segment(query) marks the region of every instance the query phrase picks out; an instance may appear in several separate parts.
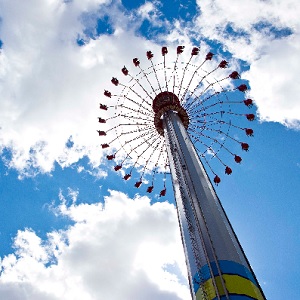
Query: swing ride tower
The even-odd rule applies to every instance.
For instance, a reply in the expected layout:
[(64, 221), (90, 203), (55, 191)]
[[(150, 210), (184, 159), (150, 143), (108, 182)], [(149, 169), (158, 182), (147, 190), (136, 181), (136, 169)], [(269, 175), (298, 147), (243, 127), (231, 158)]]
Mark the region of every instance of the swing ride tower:
[[(114, 96), (118, 97), (115, 116), (106, 119), (98, 118), (101, 124), (110, 119), (120, 119), (115, 126), (105, 131), (98, 131), (99, 135), (105, 135), (113, 129), (117, 130), (112, 142), (103, 144), (101, 148), (108, 148), (115, 140), (120, 140), (121, 147), (112, 154), (106, 156), (110, 160), (116, 159), (116, 155), (121, 148), (127, 153), (115, 167), (116, 172), (122, 168), (126, 159), (134, 160), (133, 166), (142, 165), (141, 178), (134, 185), (138, 188), (142, 184), (145, 171), (153, 157), (154, 162), (152, 167), (157, 168), (160, 162), (166, 162), (171, 174), (182, 241), (186, 258), (192, 300), (264, 300), (265, 298), (258, 282), (223, 208), (201, 159), (208, 165), (208, 170), (212, 172), (214, 184), (219, 184), (221, 180), (206, 157), (215, 157), (225, 168), (225, 174), (230, 175), (233, 170), (220, 158), (219, 151), (225, 149), (237, 164), (241, 162), (241, 157), (231, 151), (225, 141), (228, 139), (232, 142), (241, 146), (242, 150), (247, 151), (249, 147), (248, 143), (240, 142), (230, 135), (230, 129), (237, 128), (244, 131), (250, 137), (254, 131), (249, 128), (243, 128), (233, 124), (232, 120), (223, 117), (241, 116), (242, 114), (232, 112), (228, 105), (234, 102), (251, 106), (253, 100), (249, 99), (241, 101), (228, 99), (233, 91), (245, 92), (247, 85), (241, 84), (237, 87), (230, 86), (226, 89), (219, 83), (225, 79), (211, 81), (206, 77), (216, 71), (227, 67), (227, 62), (223, 60), (217, 67), (198, 76), (205, 62), (212, 59), (213, 53), (208, 53), (203, 63), (198, 65), (193, 65), (190, 59), (179, 73), (177, 59), (173, 68), (167, 68), (165, 58), (168, 48), (162, 47), (162, 54), (165, 62), (155, 65), (151, 62), (151, 67), (145, 70), (140, 67), (139, 60), (133, 59), (133, 64), (141, 69), (137, 77), (130, 75), (126, 66), (122, 70), (123, 74), (130, 77), (131, 86), (122, 84), (115, 78), (111, 79), (113, 84), (122, 86), (121, 96), (105, 91), (104, 95), (110, 98)], [(152, 89), (151, 93), (145, 90), (141, 79), (146, 80)], [(240, 80), (237, 72), (233, 72), (224, 78)], [(123, 176), (126, 181), (132, 176), (132, 169)], [(244, 114), (249, 122), (254, 119), (254, 114)], [(199, 48), (193, 48), (191, 58), (199, 53)], [(152, 73), (158, 85), (154, 87), (150, 79)], [(189, 70), (191, 74), (189, 80), (185, 82), (184, 77)], [(182, 53), (184, 47), (177, 47), (177, 56)], [(152, 179), (152, 184), (147, 188), (147, 192), (152, 192), (154, 184)], [(107, 110), (109, 106), (100, 104), (100, 109)], [(153, 56), (149, 50), (146, 57), (151, 60)], [(160, 83), (159, 69), (161, 72), (164, 84)], [(162, 189), (160, 196), (166, 195), (166, 188)], [(197, 144), (202, 145), (202, 152), (198, 149)], [(131, 125), (138, 128), (131, 130)], [(196, 81), (192, 89), (192, 81)], [(123, 130), (129, 126), (130, 130)]]

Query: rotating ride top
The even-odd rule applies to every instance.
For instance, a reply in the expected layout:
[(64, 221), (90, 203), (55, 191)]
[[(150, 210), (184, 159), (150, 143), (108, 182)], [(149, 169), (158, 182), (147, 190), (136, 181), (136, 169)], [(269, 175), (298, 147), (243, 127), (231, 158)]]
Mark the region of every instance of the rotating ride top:
[[(98, 132), (99, 136), (103, 136), (102, 148), (108, 150), (107, 159), (116, 161), (114, 171), (123, 171), (124, 180), (129, 180), (133, 176), (133, 169), (137, 169), (139, 176), (133, 185), (139, 189), (150, 173), (151, 181), (146, 190), (149, 194), (154, 190), (155, 174), (171, 172), (180, 229), (187, 265), (192, 299), (200, 300), (225, 299), (230, 300), (265, 299), (260, 286), (209, 179), (208, 174), (213, 178), (213, 182), (217, 185), (221, 182), (221, 175), (217, 174), (222, 166), (225, 175), (230, 175), (233, 169), (232, 164), (241, 164), (242, 158), (239, 153), (249, 149), (248, 143), (239, 139), (238, 134), (242, 133), (243, 139), (253, 136), (253, 130), (247, 126), (240, 125), (255, 119), (254, 113), (245, 113), (245, 108), (251, 108), (254, 102), (250, 99), (244, 99), (247, 86), (241, 79), (237, 71), (227, 71), (228, 61), (222, 60), (218, 64), (214, 58), (214, 54), (210, 52), (201, 60), (198, 47), (194, 47), (188, 58), (184, 51), (184, 46), (178, 46), (175, 55), (169, 54), (166, 46), (161, 49), (162, 58), (157, 63), (152, 52), (147, 50), (146, 57), (150, 62), (145, 68), (137, 57), (133, 59), (133, 74), (125, 65), (121, 70), (126, 81), (113, 77), (111, 81), (117, 90), (116, 94), (105, 89), (104, 94), (109, 100), (99, 105), (103, 115), (98, 118), (102, 128)], [(160, 196), (166, 196), (165, 179), (160, 191)]]

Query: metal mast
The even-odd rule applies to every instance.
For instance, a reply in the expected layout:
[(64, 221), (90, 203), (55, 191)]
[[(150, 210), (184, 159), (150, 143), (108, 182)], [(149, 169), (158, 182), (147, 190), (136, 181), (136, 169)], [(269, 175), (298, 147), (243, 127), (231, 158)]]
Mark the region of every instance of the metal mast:
[[(153, 105), (155, 110), (164, 110), (162, 122), (171, 172), (182, 239), (188, 266), (188, 273), (192, 297), (197, 300), (228, 299), (265, 299), (258, 283), (233, 230), (192, 143), (182, 122), (180, 116), (181, 107), (174, 106), (177, 98), (173, 93), (161, 93), (156, 98)], [(165, 110), (171, 103), (174, 110)], [(160, 107), (155, 107), (156, 101), (159, 102)]]

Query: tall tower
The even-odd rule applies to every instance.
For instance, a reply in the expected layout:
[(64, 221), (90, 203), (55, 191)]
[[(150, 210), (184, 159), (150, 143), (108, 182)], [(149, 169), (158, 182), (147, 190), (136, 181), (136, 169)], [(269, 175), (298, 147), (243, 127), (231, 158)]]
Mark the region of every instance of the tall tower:
[[(244, 83), (234, 88), (231, 83), (223, 87), (220, 83), (228, 79), (239, 80), (239, 74), (235, 71), (218, 80), (207, 78), (212, 74), (227, 68), (227, 62), (223, 60), (217, 66), (209, 71), (203, 68), (205, 62), (212, 60), (213, 54), (209, 52), (202, 63), (198, 64), (191, 63), (192, 58), (198, 54), (199, 48), (193, 48), (190, 59), (180, 70), (178, 58), (185, 48), (179, 45), (173, 68), (167, 67), (165, 55), (169, 52), (166, 47), (162, 48), (163, 63), (153, 64), (153, 52), (147, 51), (147, 57), (151, 62), (151, 67), (142, 70), (138, 58), (133, 59), (133, 65), (141, 70), (137, 76), (131, 76), (126, 66), (122, 70), (123, 75), (131, 77), (127, 86), (114, 77), (111, 82), (116, 86), (122, 86), (121, 94), (115, 95), (105, 90), (104, 95), (110, 98), (117, 97), (117, 105), (112, 105), (116, 110), (115, 115), (99, 119), (100, 124), (112, 119), (117, 119), (116, 125), (106, 130), (97, 131), (101, 137), (115, 129), (115, 135), (110, 143), (101, 144), (103, 149), (108, 148), (118, 139), (121, 146), (106, 157), (110, 160), (115, 160), (117, 152), (125, 152), (115, 167), (116, 171), (121, 170), (128, 159), (132, 162), (129, 172), (123, 176), (126, 181), (132, 176), (133, 168), (140, 164), (140, 177), (134, 186), (139, 188), (148, 169), (153, 169), (151, 185), (147, 187), (147, 192), (152, 192), (154, 185), (154, 176), (160, 168), (170, 169), (175, 197), (181, 235), (186, 259), (192, 300), (209, 300), (222, 299), (231, 300), (254, 299), (261, 300), (265, 299), (259, 284), (218, 198), (211, 182), (201, 161), (202, 158), (214, 176), (213, 182), (218, 185), (221, 180), (214, 170), (209, 160), (215, 157), (225, 168), (225, 174), (230, 175), (232, 170), (219, 155), (220, 150), (224, 150), (239, 164), (242, 158), (229, 149), (230, 142), (238, 145), (247, 152), (249, 144), (241, 142), (229, 133), (232, 128), (243, 131), (249, 136), (253, 134), (253, 130), (233, 124), (231, 117), (244, 116), (250, 121), (254, 119), (254, 114), (240, 114), (231, 110), (231, 104), (244, 104), (251, 107), (252, 99), (240, 100), (232, 93), (236, 91), (243, 92), (248, 88)], [(167, 194), (165, 184), (159, 196)], [(108, 105), (100, 104), (101, 110), (108, 110)], [(197, 142), (204, 149), (201, 153), (196, 146)], [(150, 88), (146, 90), (143, 79)]]

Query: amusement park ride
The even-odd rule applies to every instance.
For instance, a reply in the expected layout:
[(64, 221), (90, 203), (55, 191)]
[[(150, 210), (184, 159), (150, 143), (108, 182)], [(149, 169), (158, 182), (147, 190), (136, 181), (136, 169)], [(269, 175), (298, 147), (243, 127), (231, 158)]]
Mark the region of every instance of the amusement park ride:
[[(171, 172), (180, 229), (187, 265), (189, 281), (192, 299), (223, 300), (266, 299), (252, 269), (236, 236), (210, 180), (208, 174), (213, 178), (213, 182), (217, 185), (221, 182), (221, 178), (215, 170), (223, 166), (224, 173), (229, 176), (232, 172), (231, 164), (239, 164), (243, 160), (238, 153), (249, 149), (248, 143), (239, 140), (237, 134), (242, 133), (244, 139), (253, 135), (253, 129), (237, 124), (254, 120), (255, 116), (251, 113), (244, 113), (244, 108), (250, 108), (253, 103), (251, 99), (245, 99), (247, 85), (241, 80), (238, 71), (227, 72), (228, 62), (224, 60), (217, 63), (213, 53), (209, 52), (201, 61), (199, 48), (194, 47), (186, 60), (183, 46), (178, 46), (174, 56), (168, 54), (167, 46), (161, 49), (162, 59), (155, 63), (152, 51), (147, 51), (146, 56), (150, 63), (148, 67), (142, 67), (139, 59), (134, 57), (132, 68), (136, 69), (135, 76), (124, 66), (121, 71), (127, 83), (113, 77), (111, 81), (118, 91), (116, 94), (105, 89), (104, 94), (108, 99), (107, 104), (100, 104), (100, 109), (107, 118), (98, 117), (102, 127), (98, 132), (99, 136), (111, 137), (101, 145), (103, 149), (110, 148), (106, 159), (115, 161), (114, 171), (124, 170), (124, 180), (128, 180), (132, 177), (133, 169), (137, 169), (140, 176), (133, 186), (140, 188), (145, 181), (145, 177), (150, 175), (152, 183), (145, 188), (149, 194), (154, 190), (155, 174)], [(165, 183), (159, 195), (166, 196)]]

